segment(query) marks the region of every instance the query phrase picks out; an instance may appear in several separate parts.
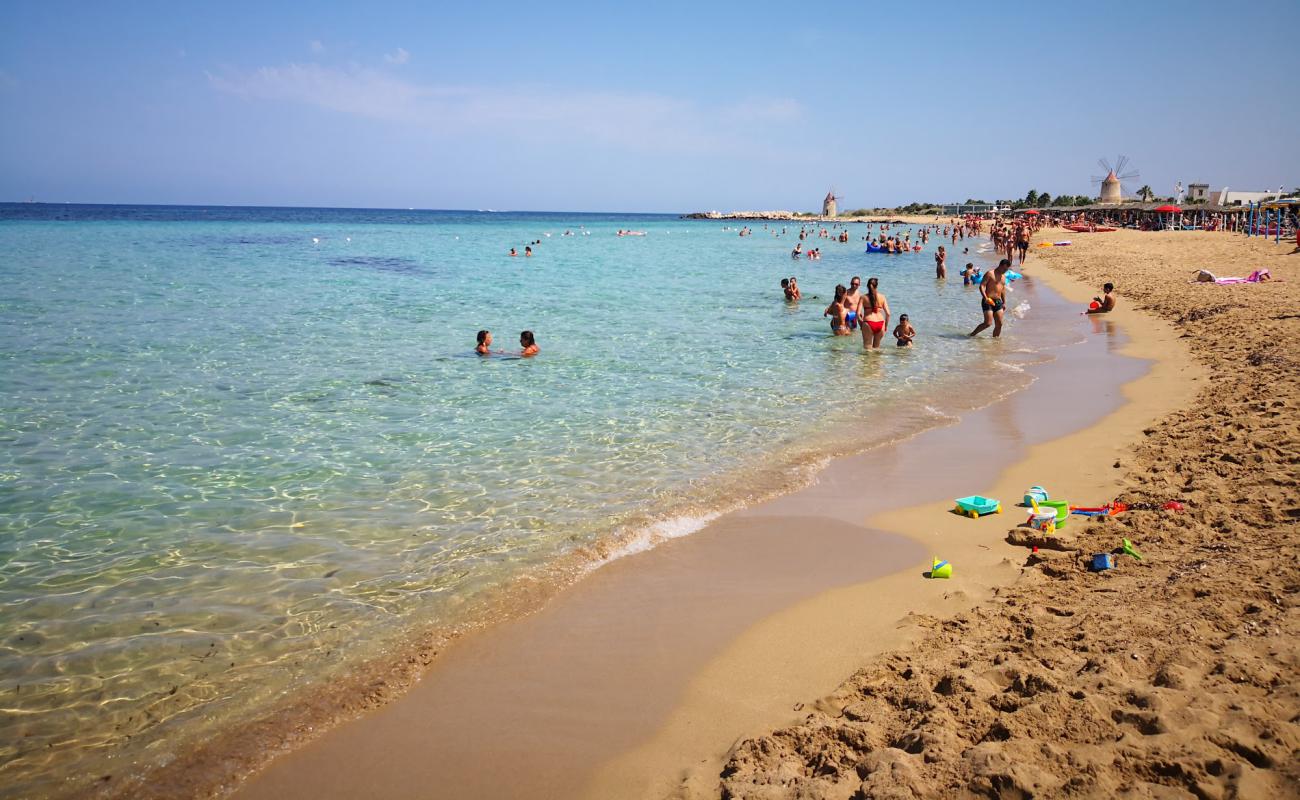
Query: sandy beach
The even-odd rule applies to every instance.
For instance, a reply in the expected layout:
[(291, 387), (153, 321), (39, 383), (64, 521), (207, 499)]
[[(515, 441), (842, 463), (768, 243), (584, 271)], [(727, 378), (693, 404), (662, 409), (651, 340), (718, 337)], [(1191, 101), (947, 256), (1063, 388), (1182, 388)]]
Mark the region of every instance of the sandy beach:
[[(1142, 316), (1173, 327), (1180, 346), (1167, 356), (1168, 380), (1138, 383), (1122, 416), (1094, 429), (1091, 443), (1059, 442), (1037, 455), (1040, 467), (1056, 466), (1049, 480), (1018, 465), (1005, 489), (1037, 482), (1078, 504), (1180, 502), (1184, 512), (1138, 511), (1087, 521), (1080, 517), (1051, 539), (1001, 525), (997, 532), (1010, 580), (988, 601), (960, 614), (913, 617), (923, 632), (915, 642), (869, 660), (831, 695), (806, 698), (813, 710), (798, 722), (739, 742), (726, 759), (720, 786), (700, 778), (683, 785), (683, 794), (737, 798), (994, 796), (1295, 797), (1300, 790), (1300, 699), (1296, 679), (1300, 665), (1300, 573), (1297, 569), (1297, 362), (1300, 345), (1300, 273), (1290, 246), (1220, 234), (1122, 232), (1089, 236), (1045, 230), (1037, 239), (1074, 239), (1073, 247), (1033, 250), (1028, 271), (1093, 287), (1114, 280), (1124, 300), (1114, 322), (1137, 327)], [(1236, 276), (1267, 267), (1280, 282), (1240, 286), (1189, 283), (1195, 268)], [(1117, 568), (1098, 574), (1086, 570), (1093, 553), (1114, 551), (1128, 537), (1144, 558), (1119, 557)], [(913, 512), (882, 521), (887, 529), (921, 523)], [(1167, 407), (1147, 425), (1139, 408)]]
[[(1027, 486), (1040, 482), (1081, 505), (1148, 497), (1127, 487), (1125, 467), (1139, 466), (1132, 444), (1161, 419), (1191, 404), (1205, 381), (1179, 326), (1137, 309), (1141, 296), (1126, 292), (1126, 303), (1111, 317), (1089, 319), (1090, 340), (1033, 369), (1038, 379), (1030, 388), (903, 444), (840, 460), (810, 487), (719, 520), (699, 533), (605, 567), (525, 619), (515, 620), (448, 650), (409, 695), (276, 761), (238, 792), (239, 797), (347, 796), (379, 783), (388, 797), (420, 796), (432, 780), (455, 796), (506, 797), (520, 791), (547, 797), (796, 796), (809, 791), (845, 794), (815, 766), (797, 776), (790, 770), (802, 753), (819, 760), (816, 750), (787, 746), (788, 737), (815, 747), (804, 727), (815, 726), (830, 747), (845, 745), (834, 729), (858, 677), (834, 688), (866, 660), (894, 665), (890, 648), (915, 648), (923, 662), (971, 649), (981, 619), (1005, 649), (992, 621), (1018, 591), (1045, 591), (1087, 551), (1110, 550), (1125, 535), (1147, 550), (1141, 570), (1166, 562), (1166, 544), (1148, 534), (1142, 512), (1090, 525), (1078, 518), (1050, 540), (1007, 533), (1024, 515), (1013, 504)], [(1111, 258), (1118, 237), (1031, 259), (1030, 271), (1068, 301), (1040, 312), (1075, 315), (1094, 290), (1051, 262)], [(972, 477), (987, 471), (978, 488), (1004, 500), (1007, 513), (974, 521), (950, 513), (950, 497), (973, 490)], [(953, 581), (927, 581), (921, 574), (933, 553), (958, 567)], [(1129, 563), (1102, 578), (1106, 591), (1134, 579)], [(1053, 596), (1051, 621), (1082, 614)], [(934, 636), (952, 636), (958, 624), (964, 644), (935, 650)], [(1191, 520), (1201, 499), (1178, 495), (1190, 508), (1174, 525)], [(858, 488), (864, 483), (891, 488), (889, 501)], [(945, 792), (944, 784), (916, 784), (921, 795)], [(764, 727), (780, 728), (764, 738), (745, 740)], [(695, 620), (692, 635), (682, 635), (682, 619)], [(1027, 546), (1042, 546), (1025, 568)], [(1131, 520), (1143, 524), (1141, 536), (1127, 529)], [(1130, 246), (1143, 253), (1152, 242), (1139, 240)], [(1000, 656), (990, 641), (988, 662)], [(508, 759), (511, 771), (491, 769)]]
[[(1283, 796), (1295, 770), (1294, 632), (1295, 478), (1294, 420), (1295, 282), (1227, 287), (1188, 284), (1194, 266), (1232, 275), (1268, 265), (1277, 277), (1294, 277), (1282, 248), (1223, 234), (1074, 236), (1074, 247), (1032, 251), (1027, 288), (1045, 287), (1034, 311), (1079, 326), (1083, 341), (1023, 367), (1035, 382), (948, 425), (829, 464), (811, 485), (714, 520), (699, 532), (604, 566), (530, 614), (464, 637), (433, 659), (407, 665), (424, 676), (404, 695), (382, 681), (355, 698), (356, 719), (324, 732), (307, 721), (277, 746), (214, 759), (201, 754), (156, 773), (134, 796), (383, 797), (466, 797), (800, 797), (993, 795), (1157, 793), (1169, 786), (1212, 796)], [(1033, 483), (1077, 504), (1181, 501), (1186, 513), (1136, 511), (1091, 522), (1078, 516), (1051, 538), (1017, 527), (1026, 514), (1014, 504)], [(1005, 512), (975, 521), (950, 513), (952, 498), (973, 491), (1001, 498)], [(1085, 571), (1091, 554), (1113, 550), (1127, 536), (1144, 556), (1099, 575)], [(1122, 305), (1109, 317), (1077, 317), (1104, 279), (1118, 283)], [(1234, 319), (1243, 335), (1220, 343), (1203, 327)], [(953, 580), (925, 579), (932, 555), (955, 565)]]

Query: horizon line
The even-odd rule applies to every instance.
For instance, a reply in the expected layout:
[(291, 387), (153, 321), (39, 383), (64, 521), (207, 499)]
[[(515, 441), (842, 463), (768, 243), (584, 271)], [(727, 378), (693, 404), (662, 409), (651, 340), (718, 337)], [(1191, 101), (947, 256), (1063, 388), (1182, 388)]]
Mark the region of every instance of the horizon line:
[(640, 214), (677, 215), (708, 212), (686, 211), (589, 211), (565, 209), (491, 209), (394, 207), (374, 206), (286, 205), (211, 203), (172, 203), (116, 202), (55, 201), (39, 200), (0, 200), (0, 205), (32, 206), (36, 205), (59, 206), (91, 206), (124, 207), (253, 209), (297, 209), (355, 211), (414, 211), (476, 213), (539, 213), (562, 214)]

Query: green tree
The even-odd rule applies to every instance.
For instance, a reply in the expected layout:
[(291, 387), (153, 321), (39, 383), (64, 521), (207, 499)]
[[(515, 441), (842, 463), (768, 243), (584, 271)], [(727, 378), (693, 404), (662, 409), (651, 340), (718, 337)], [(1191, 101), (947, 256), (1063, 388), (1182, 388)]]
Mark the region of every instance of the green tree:
[(1144, 185), (1138, 190), (1138, 194), (1144, 202), (1150, 202), (1154, 195), (1153, 191), (1149, 185)]
[(1049, 193), (1045, 192), (1038, 196), (1036, 207), (1042, 208), (1051, 205), (1052, 198)]
[(1025, 206), (1033, 207), (1038, 201), (1039, 194), (1036, 190), (1031, 188), (1026, 195), (1024, 199)]

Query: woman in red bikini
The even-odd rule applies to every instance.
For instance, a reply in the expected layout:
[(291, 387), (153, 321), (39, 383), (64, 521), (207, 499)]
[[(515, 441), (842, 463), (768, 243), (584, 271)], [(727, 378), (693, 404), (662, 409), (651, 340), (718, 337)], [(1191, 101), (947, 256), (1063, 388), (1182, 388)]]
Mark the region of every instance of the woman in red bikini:
[(857, 310), (857, 316), (861, 327), (864, 349), (879, 349), (890, 319), (890, 312), (887, 300), (884, 294), (877, 291), (878, 278), (872, 276), (867, 283), (867, 292), (860, 298)]

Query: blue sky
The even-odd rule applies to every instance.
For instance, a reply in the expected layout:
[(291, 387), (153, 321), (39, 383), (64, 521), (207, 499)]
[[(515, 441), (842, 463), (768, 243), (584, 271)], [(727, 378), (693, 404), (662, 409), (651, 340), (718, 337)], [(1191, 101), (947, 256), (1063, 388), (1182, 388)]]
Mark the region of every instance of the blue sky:
[(837, 188), (846, 207), (1021, 196), (1029, 188), (1060, 194), (1092, 193), (1097, 158), (1128, 154), (1144, 182), (1166, 195), (1178, 179), (1248, 190), (1300, 185), (1299, 118), (1293, 75), (1300, 2), (1095, 2), (1073, 11), (1054, 3), (641, 4), (509, 3), (66, 3), (7, 3), (0, 37), (0, 200), (98, 202), (645, 211), (813, 208), (830, 186)]

